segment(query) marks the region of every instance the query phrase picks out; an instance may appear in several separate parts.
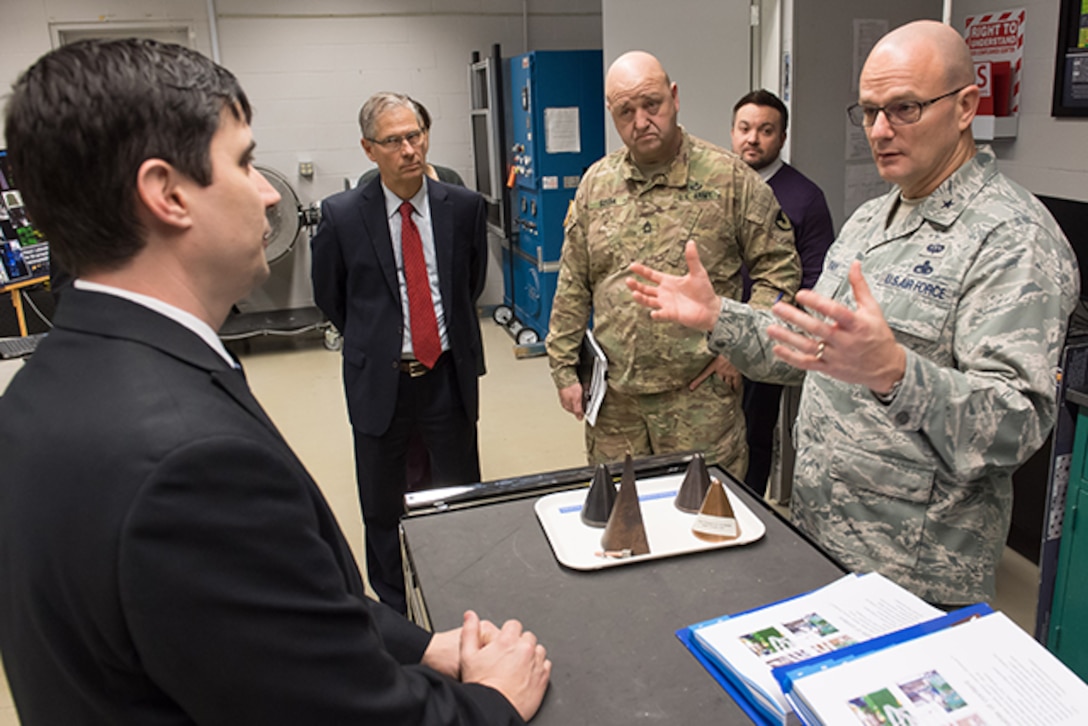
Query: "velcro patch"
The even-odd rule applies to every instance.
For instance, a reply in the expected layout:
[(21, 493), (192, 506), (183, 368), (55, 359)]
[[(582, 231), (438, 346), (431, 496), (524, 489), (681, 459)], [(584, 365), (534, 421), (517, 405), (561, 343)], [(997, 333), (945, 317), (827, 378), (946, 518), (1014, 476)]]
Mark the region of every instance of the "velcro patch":
[(779, 210), (774, 224), (781, 230), (787, 232), (792, 230), (792, 226), (789, 219), (782, 210)]

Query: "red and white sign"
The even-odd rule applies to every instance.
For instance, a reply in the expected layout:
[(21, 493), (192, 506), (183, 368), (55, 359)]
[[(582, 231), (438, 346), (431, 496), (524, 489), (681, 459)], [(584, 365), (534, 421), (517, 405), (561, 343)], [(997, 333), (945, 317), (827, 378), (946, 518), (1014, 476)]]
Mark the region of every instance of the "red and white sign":
[(976, 82), (979, 86), (981, 93), (978, 115), (1008, 116), (1018, 114), (1019, 105), (1025, 9), (1011, 10), (966, 17), (964, 36), (974, 61)]

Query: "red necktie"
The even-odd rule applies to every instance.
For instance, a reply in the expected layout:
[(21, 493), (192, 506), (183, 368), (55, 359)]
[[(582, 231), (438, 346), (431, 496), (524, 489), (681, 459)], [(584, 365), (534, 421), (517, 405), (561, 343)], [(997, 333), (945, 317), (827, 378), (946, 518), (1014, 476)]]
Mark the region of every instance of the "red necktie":
[(411, 216), (413, 209), (411, 203), (406, 201), (399, 207), (402, 218), (402, 232), (401, 236), (403, 267), (408, 296), (411, 336), (415, 358), (429, 368), (433, 368), (442, 352), (441, 344), (420, 233)]

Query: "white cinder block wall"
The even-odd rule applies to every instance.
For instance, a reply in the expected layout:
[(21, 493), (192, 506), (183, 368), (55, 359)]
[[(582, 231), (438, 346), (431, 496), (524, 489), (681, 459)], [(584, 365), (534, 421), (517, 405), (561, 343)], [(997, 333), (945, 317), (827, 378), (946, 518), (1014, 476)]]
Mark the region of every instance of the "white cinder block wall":
[[(504, 57), (538, 49), (601, 48), (600, 0), (311, 0), (305, 3), (283, 0), (215, 0), (221, 63), (236, 73), (255, 107), (254, 129), (258, 164), (279, 170), (293, 183), (304, 205), (342, 189), (344, 177), (356, 177), (372, 165), (359, 147), (358, 110), (368, 95), (380, 90), (404, 91), (426, 104), (434, 119), (430, 160), (456, 169), (470, 184), (472, 178), (469, 133), (468, 64), (474, 49), (488, 55), (493, 44), (501, 43)], [(133, 25), (182, 24), (192, 29), (193, 46), (211, 56), (208, 3), (203, 0), (0, 0), (0, 12), (7, 40), (0, 47), (0, 83), (5, 95), (20, 71), (53, 46), (54, 29), (93, 26), (118, 30)], [(313, 160), (316, 173), (312, 181), (297, 176), (299, 159)]]

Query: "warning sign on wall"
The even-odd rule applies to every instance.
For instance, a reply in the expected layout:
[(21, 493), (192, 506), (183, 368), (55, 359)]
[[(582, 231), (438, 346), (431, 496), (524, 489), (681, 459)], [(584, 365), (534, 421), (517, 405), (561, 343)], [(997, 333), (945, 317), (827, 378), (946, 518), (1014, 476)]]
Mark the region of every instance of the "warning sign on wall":
[(981, 97), (978, 115), (1006, 116), (1018, 114), (1019, 104), (1025, 10), (1019, 9), (966, 17), (964, 35), (974, 61), (976, 80), (981, 92)]

